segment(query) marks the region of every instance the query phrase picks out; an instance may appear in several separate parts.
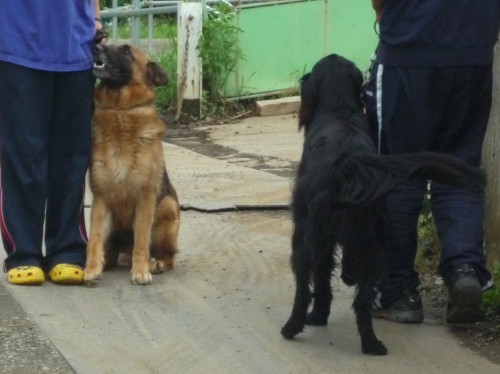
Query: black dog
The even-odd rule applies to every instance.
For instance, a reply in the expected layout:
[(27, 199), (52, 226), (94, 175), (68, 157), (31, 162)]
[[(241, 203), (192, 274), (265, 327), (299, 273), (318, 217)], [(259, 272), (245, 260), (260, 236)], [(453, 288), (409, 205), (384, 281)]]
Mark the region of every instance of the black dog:
[[(374, 283), (381, 277), (381, 264), (387, 235), (385, 221), (385, 195), (397, 185), (411, 178), (432, 180), (466, 189), (477, 190), (484, 188), (485, 176), (483, 172), (451, 156), (428, 152), (391, 156), (379, 156), (370, 136), (361, 98), (362, 74), (351, 61), (337, 55), (330, 55), (317, 62), (310, 73), (301, 78), (301, 105), (299, 113), (299, 129), (305, 128), (305, 138), (303, 152), (294, 187), (292, 206), (294, 225), (292, 244), (291, 264), (296, 280), (296, 292), (292, 314), (280, 333), (289, 340), (302, 331), (305, 325), (326, 325), (333, 297), (330, 282), (334, 267), (341, 265), (343, 283), (356, 286), (356, 294), (353, 305), (364, 354), (385, 355), (388, 349), (377, 338), (372, 327), (371, 310)], [(314, 296), (312, 311), (307, 315), (309, 304)], [(310, 282), (315, 289), (311, 295)]]

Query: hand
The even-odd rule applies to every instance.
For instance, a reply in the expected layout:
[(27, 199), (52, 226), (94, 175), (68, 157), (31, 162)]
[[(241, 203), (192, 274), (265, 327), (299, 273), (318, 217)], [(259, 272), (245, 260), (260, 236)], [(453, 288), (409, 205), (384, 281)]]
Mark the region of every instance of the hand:
[(93, 41), (94, 41), (95, 44), (103, 44), (106, 42), (109, 35), (107, 31), (103, 28), (99, 28), (101, 29), (96, 29)]
[(387, 0), (372, 0), (372, 6), (376, 13), (376, 21), (379, 22), (384, 8), (386, 4)]
[(94, 20), (95, 20), (95, 28), (96, 30), (104, 28), (104, 26), (102, 22), (101, 18), (96, 17)]

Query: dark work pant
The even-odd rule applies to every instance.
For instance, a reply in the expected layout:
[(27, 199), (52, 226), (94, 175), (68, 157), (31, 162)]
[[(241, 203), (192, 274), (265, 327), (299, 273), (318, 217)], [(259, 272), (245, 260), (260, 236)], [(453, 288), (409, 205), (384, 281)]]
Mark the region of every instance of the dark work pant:
[[(365, 93), (365, 100), (373, 137), (381, 154), (396, 154), (423, 151), (437, 151), (451, 154), (475, 166), (480, 166), (483, 142), (491, 108), (492, 92), (492, 66), (477, 66), (434, 68), (402, 68), (387, 66), (373, 65)], [(471, 265), (477, 270), (481, 284), (486, 285), (492, 277), (485, 266), (484, 242), (484, 193), (468, 192), (431, 182), (431, 210), (443, 247), (439, 273), (445, 278), (455, 266), (466, 263)], [(427, 186), (425, 181), (412, 180), (397, 187), (388, 197), (388, 204), (391, 242), (388, 257), (388, 278), (379, 286), (382, 292), (381, 303), (387, 306), (397, 299), (405, 288), (414, 289), (420, 284), (414, 265), (417, 247), (417, 224)]]
[[(5, 270), (22, 265), (39, 266), (49, 270), (58, 263), (85, 264), (86, 233), (83, 212), (85, 177), (90, 158), (90, 132), (93, 97), (94, 78), (91, 71), (57, 73), (36, 70), (0, 61), (0, 200), (1, 206), (0, 227), (4, 246), (8, 256), (4, 265)], [(41, 253), (43, 240), (45, 240), (45, 254)]]

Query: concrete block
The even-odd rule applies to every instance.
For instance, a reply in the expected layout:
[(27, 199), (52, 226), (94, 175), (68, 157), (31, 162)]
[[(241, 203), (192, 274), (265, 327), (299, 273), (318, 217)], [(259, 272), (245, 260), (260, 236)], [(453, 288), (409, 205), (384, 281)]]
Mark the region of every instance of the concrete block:
[(277, 99), (269, 100), (257, 101), (256, 106), (258, 115), (263, 116), (269, 116), (296, 113), (298, 112), (300, 105), (300, 96), (292, 96), (290, 97), (285, 97)]

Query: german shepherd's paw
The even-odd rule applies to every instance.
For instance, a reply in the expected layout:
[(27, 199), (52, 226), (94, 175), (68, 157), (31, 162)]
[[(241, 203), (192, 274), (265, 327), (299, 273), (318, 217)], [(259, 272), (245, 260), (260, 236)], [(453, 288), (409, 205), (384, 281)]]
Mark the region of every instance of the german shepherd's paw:
[(98, 269), (91, 269), (87, 267), (86, 267), (84, 271), (84, 281), (85, 285), (90, 286), (95, 286), (102, 278), (102, 266), (100, 270)]
[(152, 275), (153, 274), (160, 274), (173, 269), (174, 267), (174, 259), (173, 257), (170, 259), (160, 259), (152, 258), (150, 262), (150, 267)]
[(87, 258), (86, 264), (84, 270), (84, 284), (88, 286), (92, 286), (96, 285), (98, 281), (102, 279), (103, 268), (104, 264), (104, 256), (100, 255), (98, 250), (96, 251), (95, 249), (91, 250), (88, 249)]
[(132, 277), (132, 283), (136, 285), (148, 285), (152, 283), (152, 274), (148, 271), (137, 272), (133, 270), (131, 271)]

